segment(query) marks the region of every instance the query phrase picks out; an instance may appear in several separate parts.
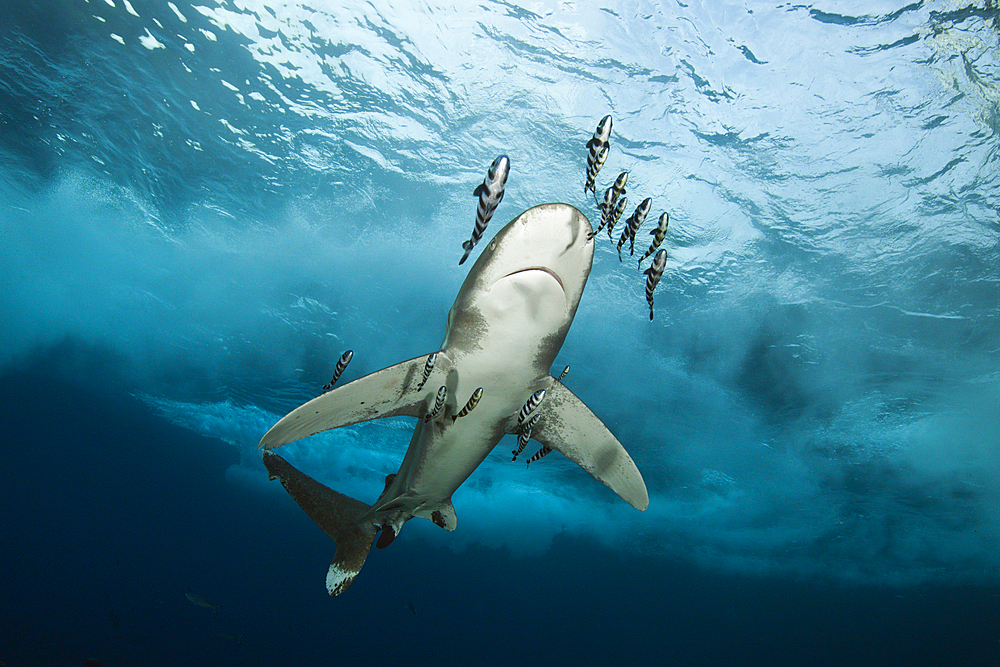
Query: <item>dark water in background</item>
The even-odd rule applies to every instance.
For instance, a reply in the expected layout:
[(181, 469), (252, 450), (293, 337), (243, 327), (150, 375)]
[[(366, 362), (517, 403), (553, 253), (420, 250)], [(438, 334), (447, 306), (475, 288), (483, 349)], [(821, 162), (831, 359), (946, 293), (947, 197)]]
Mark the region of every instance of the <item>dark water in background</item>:
[[(513, 557), (505, 550), (474, 546), (461, 552), (427, 541), (402, 538), (388, 550), (373, 552), (363, 574), (341, 598), (328, 598), (321, 584), (332, 545), (292, 503), (281, 496), (223, 483), (226, 467), (238, 459), (230, 446), (168, 424), (129, 394), (114, 353), (67, 340), (6, 371), (2, 379), (2, 416), (8, 442), (0, 548), (7, 575), (0, 579), (0, 658), (8, 665), (78, 665), (91, 658), (107, 665), (284, 665), (381, 660), (409, 664), (612, 663), (633, 662), (697, 665), (993, 665), (1000, 660), (997, 611), (1000, 587), (928, 584), (903, 588), (831, 584), (822, 580), (718, 574), (670, 558), (626, 553), (562, 533), (542, 556)], [(186, 591), (219, 605), (216, 613), (188, 602)]]
[[(0, 494), (0, 661), (12, 665), (312, 664), (345, 662), (750, 665), (1000, 665), (1000, 450), (999, 201), (1000, 104), (998, 13), (990, 2), (872, 3), (856, 13), (824, 5), (531, 5), (488, 3), (468, 9), (379, 2), (271, 6), (267, 3), (0, 2), (0, 403), (7, 468)], [(640, 514), (556, 455), (527, 471), (495, 453), (454, 496), (461, 527), (453, 534), (411, 522), (390, 549), (375, 552), (343, 598), (328, 599), (322, 583), (334, 546), (264, 473), (255, 444), (277, 417), (315, 394), (344, 348), (356, 351), (344, 381), (438, 348), (448, 307), (466, 272), (456, 264), (475, 217), (472, 190), (495, 155), (505, 151), (514, 163), (507, 194), (487, 235), (529, 205), (564, 200), (596, 217), (581, 189), (585, 144), (598, 119), (611, 111), (616, 127), (601, 184), (629, 168), (631, 197), (671, 212), (670, 263), (656, 295), (657, 320), (649, 324), (640, 275), (602, 243), (576, 321), (556, 365), (573, 364), (567, 383), (605, 421), (634, 457), (651, 492), (650, 510)], [(409, 436), (406, 420), (387, 420), (288, 445), (282, 453), (339, 490), (369, 501), (398, 464)], [(186, 592), (220, 606), (217, 613), (188, 602)]]

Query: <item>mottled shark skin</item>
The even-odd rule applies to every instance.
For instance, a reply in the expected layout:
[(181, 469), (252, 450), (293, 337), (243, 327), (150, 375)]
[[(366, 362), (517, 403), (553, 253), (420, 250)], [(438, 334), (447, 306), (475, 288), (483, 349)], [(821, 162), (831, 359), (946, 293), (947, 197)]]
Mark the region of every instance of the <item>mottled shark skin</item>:
[[(264, 461), (272, 479), (278, 478), (300, 506), (336, 542), (338, 547), (326, 581), (331, 596), (344, 591), (360, 570), (376, 533), (381, 531), (377, 547), (386, 547), (411, 517), (427, 518), (446, 530), (454, 530), (458, 521), (450, 497), (507, 434), (517, 433), (518, 412), (535, 390), (545, 389), (545, 398), (535, 412), (539, 417), (530, 435), (544, 446), (566, 455), (636, 508), (645, 510), (649, 500), (642, 476), (621, 444), (593, 412), (549, 372), (575, 316), (591, 268), (594, 249), (590, 223), (580, 211), (566, 204), (545, 204), (528, 209), (498, 232), (473, 265), (449, 313), (446, 332), (430, 377), (418, 392), (427, 355), (419, 356), (338, 387), (304, 404), (281, 419), (263, 437), (259, 446), (266, 451), (319, 432), (382, 417), (399, 416), (418, 417), (414, 432), (398, 472), (387, 476), (384, 490), (372, 506), (339, 494), (295, 469), (274, 452), (264, 451)], [(425, 423), (441, 385), (448, 388), (445, 409)], [(480, 386), (484, 392), (475, 408), (459, 419), (452, 419)]]

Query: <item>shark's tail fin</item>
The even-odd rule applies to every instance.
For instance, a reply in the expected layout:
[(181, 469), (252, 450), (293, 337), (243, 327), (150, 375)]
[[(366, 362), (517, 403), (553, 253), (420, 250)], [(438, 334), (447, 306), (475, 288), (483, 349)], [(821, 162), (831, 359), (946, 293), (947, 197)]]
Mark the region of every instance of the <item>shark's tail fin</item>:
[(300, 471), (272, 451), (264, 451), (263, 461), (271, 479), (279, 479), (286, 491), (317, 525), (336, 543), (337, 547), (326, 578), (327, 589), (330, 595), (338, 595), (347, 588), (360, 571), (367, 557), (377, 529), (370, 523), (360, 521), (361, 516), (370, 509), (369, 505), (334, 491)]

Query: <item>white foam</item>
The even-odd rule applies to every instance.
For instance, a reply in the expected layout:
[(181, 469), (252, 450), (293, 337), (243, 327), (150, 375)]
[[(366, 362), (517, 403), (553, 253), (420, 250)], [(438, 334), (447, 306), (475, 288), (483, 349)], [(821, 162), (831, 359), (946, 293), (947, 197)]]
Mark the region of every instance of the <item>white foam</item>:
[(168, 2), (167, 5), (172, 10), (179, 20), (186, 24), (187, 18), (184, 16), (173, 2)]
[(163, 43), (159, 41), (146, 29), (146, 34), (139, 36), (140, 44), (148, 50), (165, 49), (166, 47)]

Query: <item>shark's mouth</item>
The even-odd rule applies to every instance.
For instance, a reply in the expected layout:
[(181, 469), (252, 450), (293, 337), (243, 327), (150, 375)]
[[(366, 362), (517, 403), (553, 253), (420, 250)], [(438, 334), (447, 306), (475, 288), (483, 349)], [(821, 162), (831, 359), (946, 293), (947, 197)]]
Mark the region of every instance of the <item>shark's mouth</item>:
[(534, 271), (539, 271), (549, 275), (557, 282), (564, 293), (566, 292), (565, 286), (559, 275), (547, 267), (539, 266), (532, 267), (528, 267), (514, 271), (503, 276), (497, 281), (522, 273)]
[[(536, 308), (542, 303), (543, 295), (547, 293), (549, 297), (557, 299), (569, 310), (569, 297), (561, 277), (551, 269), (543, 266), (529, 266), (506, 274), (494, 282), (490, 291), (502, 283), (507, 285), (516, 284), (521, 285), (520, 290), (528, 290), (535, 294), (526, 301)], [(548, 301), (551, 305), (555, 305), (555, 301)]]

